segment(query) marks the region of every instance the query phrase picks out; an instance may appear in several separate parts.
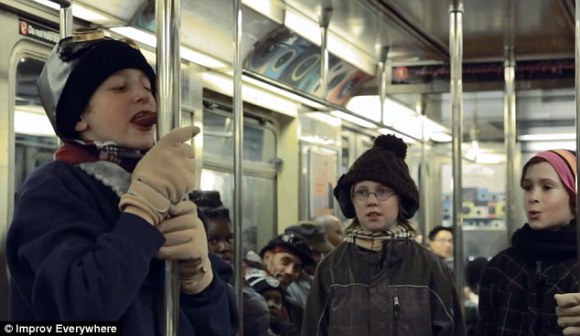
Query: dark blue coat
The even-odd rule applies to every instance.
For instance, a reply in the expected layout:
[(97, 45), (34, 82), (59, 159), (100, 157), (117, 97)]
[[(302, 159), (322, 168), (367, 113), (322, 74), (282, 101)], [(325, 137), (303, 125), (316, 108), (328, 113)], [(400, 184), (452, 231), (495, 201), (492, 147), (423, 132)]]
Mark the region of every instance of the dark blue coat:
[[(124, 335), (138, 336), (161, 335), (160, 317), (165, 315), (162, 311), (164, 262), (154, 258), (165, 238), (158, 230), (140, 217), (130, 214), (121, 214), (118, 209), (119, 197), (119, 180), (127, 183), (130, 175), (107, 162), (105, 172), (90, 174), (84, 169), (58, 160), (41, 167), (30, 176), (22, 187), (7, 238), (7, 254), (11, 279), (10, 310), (12, 320), (43, 321), (121, 321)], [(231, 335), (236, 333), (237, 313), (233, 291), (219, 275), (227, 271), (230, 266), (213, 256), (214, 280), (202, 293), (195, 295), (181, 294), (178, 335)]]

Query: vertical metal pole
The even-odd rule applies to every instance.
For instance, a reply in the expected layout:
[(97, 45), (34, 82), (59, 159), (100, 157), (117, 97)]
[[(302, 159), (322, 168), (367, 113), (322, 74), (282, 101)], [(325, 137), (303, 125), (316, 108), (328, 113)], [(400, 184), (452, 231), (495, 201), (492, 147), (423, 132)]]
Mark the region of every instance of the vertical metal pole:
[(321, 32), (321, 58), (320, 62), (321, 70), (321, 98), (326, 100), (328, 93), (328, 76), (329, 64), (328, 41), (328, 29), (329, 25), (332, 15), (333, 10), (331, 4), (322, 4), (320, 8), (319, 17), (319, 24)]
[(461, 0), (453, 0), (450, 9), (450, 37), (451, 63), (451, 76), (450, 80), (452, 117), (453, 124), (452, 129), (453, 138), (452, 145), (453, 195), (453, 218), (454, 240), (454, 265), (456, 281), (456, 285), (461, 296), (463, 292), (464, 283), (463, 278), (463, 242), (462, 219), (462, 154), (461, 149), (463, 133), (463, 113), (462, 90), (462, 71), (463, 39), (462, 26), (463, 4)]
[[(507, 172), (506, 195), (506, 227), (509, 228), (516, 224), (516, 219), (515, 214), (516, 208), (514, 184), (515, 178), (515, 167), (513, 159), (515, 155), (516, 145), (516, 119), (515, 110), (516, 106), (515, 83), (515, 57), (513, 45), (507, 45), (505, 49), (504, 74), (505, 87), (504, 98), (504, 138), (506, 153), (506, 168)], [(506, 230), (509, 236), (510, 230)]]
[[(72, 4), (72, 0), (58, 0), (60, 7), (59, 17), (60, 19), (60, 27), (59, 25), (60, 37), (62, 39), (71, 36), (73, 32), (73, 23)], [(58, 146), (62, 145), (62, 140), (58, 137)]]
[(386, 92), (387, 82), (387, 76), (386, 72), (387, 68), (387, 62), (389, 50), (389, 46), (382, 46), (380, 50), (379, 61), (377, 68), (377, 76), (380, 82), (379, 85), (379, 91), (380, 107), (381, 119), (384, 124), (386, 119), (385, 112), (386, 114), (385, 107)]
[(73, 27), (72, 3), (72, 1), (61, 1), (60, 4), (61, 5), (60, 12), (60, 37), (61, 39), (72, 35)]
[[(428, 200), (432, 197), (429, 193), (430, 188), (427, 184), (428, 179), (427, 158), (427, 143), (429, 140), (425, 133), (426, 110), (425, 95), (420, 94), (416, 102), (416, 110), (421, 116), (421, 153), (419, 171), (420, 199), (424, 200), (419, 210), (420, 217), (418, 221), (418, 225), (419, 233), (423, 234), (423, 239), (426, 240), (426, 230), (429, 210), (430, 206)], [(431, 225), (427, 226), (431, 228)]]
[[(575, 121), (576, 127), (576, 152), (580, 151), (580, 124), (579, 120), (580, 114), (580, 42), (580, 0), (576, 0), (575, 3), (575, 71), (575, 97), (576, 117)], [(580, 228), (580, 216), (576, 215), (577, 241), (577, 260), (580, 260)], [(578, 212), (580, 201), (580, 196), (577, 192), (576, 199), (576, 208)], [(580, 279), (580, 268), (576, 267), (576, 276)], [(580, 161), (577, 159), (577, 172), (580, 168)], [(578, 178), (576, 178), (576, 190), (579, 190), (578, 184), (579, 186)]]
[[(180, 86), (181, 82), (180, 71), (180, 0), (156, 0), (157, 47), (156, 51), (158, 87), (157, 97), (158, 103), (158, 116), (157, 133), (158, 137), (162, 137), (172, 129), (180, 126), (181, 110), (181, 95)], [(177, 262), (165, 262), (164, 309), (164, 331), (166, 336), (176, 336), (179, 324), (179, 305), (180, 283)]]
[[(243, 281), (241, 273), (242, 255), (242, 224), (243, 214), (242, 210), (243, 198), (242, 187), (243, 165), (243, 122), (244, 116), (242, 94), (242, 32), (242, 0), (234, 0), (234, 43), (233, 66), (234, 77), (233, 84), (234, 120), (234, 219), (234, 233), (235, 247), (234, 264), (235, 262), (234, 282), (239, 316), (243, 316), (243, 300), (242, 285)], [(243, 319), (240, 317), (240, 335), (243, 336)]]

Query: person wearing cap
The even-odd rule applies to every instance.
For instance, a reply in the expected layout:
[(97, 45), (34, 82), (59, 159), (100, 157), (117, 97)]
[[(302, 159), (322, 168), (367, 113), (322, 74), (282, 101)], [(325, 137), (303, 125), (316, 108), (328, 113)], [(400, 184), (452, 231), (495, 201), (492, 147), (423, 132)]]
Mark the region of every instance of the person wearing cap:
[(314, 260), (312, 257), (312, 249), (301, 236), (291, 232), (280, 235), (269, 241), (261, 250), (259, 254), (264, 262), (269, 273), (281, 282), (283, 288), (287, 288), (290, 283), (298, 278), (303, 267), (314, 264)]
[(413, 229), (409, 222), (419, 207), (419, 193), (405, 162), (407, 147), (402, 140), (392, 135), (381, 135), (375, 139), (373, 147), (363, 153), (337, 182), (334, 194), (345, 217), (354, 219), (346, 230), (346, 243), (340, 244), (321, 261), (316, 271), (306, 305), (301, 335), (305, 336), (324, 335), (342, 336), (355, 335), (464, 335), (465, 331), (460, 300), (450, 271), (439, 259), (413, 239)]
[[(299, 278), (303, 268), (313, 264), (312, 250), (302, 237), (292, 232), (282, 234), (269, 241), (260, 251), (260, 255), (264, 263), (269, 274), (280, 281), (282, 287), (285, 291), (291, 283)], [(299, 331), (303, 316), (304, 310), (300, 305), (286, 294), (286, 306), (290, 322), (298, 326)]]
[(270, 314), (270, 328), (274, 334), (282, 336), (300, 335), (300, 331), (298, 327), (289, 321), (286, 304), (285, 293), (280, 282), (276, 279), (266, 274), (255, 272), (246, 275), (245, 279), (256, 292), (263, 296), (266, 301), (267, 302)]
[(313, 261), (313, 263), (302, 269), (308, 272), (308, 274), (313, 275), (314, 269), (321, 259), (334, 248), (325, 237), (325, 229), (313, 221), (303, 221), (295, 225), (290, 226), (285, 229), (285, 233), (293, 233), (303, 238), (312, 251), (311, 254)]
[(140, 51), (128, 43), (106, 37), (99, 30), (75, 34), (59, 41), (49, 56), (38, 80), (40, 98), (49, 119), (62, 144), (54, 155), (54, 161), (40, 167), (29, 176), (20, 190), (6, 245), (10, 275), (10, 319), (24, 321), (119, 321), (125, 336), (162, 335), (164, 260), (176, 260), (181, 285), (180, 292), (179, 325), (175, 326), (178, 335), (231, 335), (237, 332), (237, 315), (234, 295), (225, 281), (212, 275), (228, 265), (208, 253), (206, 235), (193, 203), (184, 199), (195, 186), (195, 165), (193, 148), (186, 142), (200, 131), (194, 126), (175, 129), (155, 143), (155, 128), (157, 113), (155, 73)]
[(563, 149), (554, 149), (537, 153), (525, 163), (522, 169), (520, 184), (523, 190), (523, 204), (528, 222), (512, 234), (510, 247), (500, 252), (489, 261), (482, 273), (479, 292), (479, 306), (480, 322), (478, 328), (478, 335), (567, 335), (574, 334), (574, 325), (568, 318), (580, 317), (578, 304), (575, 312), (568, 293), (577, 293), (579, 289), (577, 271), (579, 266), (577, 262), (576, 219), (576, 154)]
[(303, 308), (305, 307), (308, 294), (310, 290), (312, 279), (316, 266), (322, 258), (334, 248), (326, 239), (324, 233), (324, 229), (312, 221), (304, 221), (296, 225), (289, 226), (285, 229), (285, 233), (293, 233), (303, 238), (312, 250), (312, 257), (315, 263), (303, 267), (298, 278), (290, 283), (290, 285), (286, 289), (289, 297)]

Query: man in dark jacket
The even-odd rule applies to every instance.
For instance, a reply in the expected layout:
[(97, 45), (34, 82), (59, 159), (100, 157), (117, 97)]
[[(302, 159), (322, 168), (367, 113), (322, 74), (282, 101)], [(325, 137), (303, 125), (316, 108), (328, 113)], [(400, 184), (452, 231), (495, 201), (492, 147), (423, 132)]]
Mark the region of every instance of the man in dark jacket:
[[(280, 281), (282, 287), (285, 291), (291, 283), (297, 280), (302, 271), (303, 267), (314, 264), (312, 256), (312, 249), (301, 236), (291, 233), (285, 233), (271, 240), (267, 245), (263, 247), (260, 253), (268, 272), (275, 278)], [(290, 321), (298, 326), (298, 330), (300, 330), (303, 314), (303, 308), (288, 296), (286, 296), (286, 306)]]

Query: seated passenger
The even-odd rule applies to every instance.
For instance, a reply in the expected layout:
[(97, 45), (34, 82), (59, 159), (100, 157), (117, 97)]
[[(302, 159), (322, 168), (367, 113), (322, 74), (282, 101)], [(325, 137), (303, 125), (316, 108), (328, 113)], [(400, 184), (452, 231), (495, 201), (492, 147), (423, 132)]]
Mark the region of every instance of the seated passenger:
[(523, 205), (526, 211), (527, 223), (513, 234), (511, 240), (511, 247), (499, 253), (490, 260), (483, 272), (480, 284), (479, 302), (480, 324), (478, 330), (481, 335), (562, 335), (562, 329), (558, 324), (555, 294), (578, 292), (577, 262), (576, 229), (575, 221), (576, 211), (576, 155), (568, 150), (557, 149), (537, 153), (523, 167), (520, 181), (523, 192)]
[(282, 336), (299, 335), (300, 331), (297, 325), (291, 322), (288, 317), (284, 290), (278, 280), (268, 275), (262, 274), (255, 273), (246, 275), (246, 279), (253, 289), (265, 298), (270, 312), (270, 323), (271, 329), (274, 334)]
[(274, 277), (279, 280), (283, 288), (287, 288), (290, 283), (298, 278), (304, 266), (313, 265), (314, 261), (312, 257), (312, 250), (303, 238), (293, 233), (285, 233), (269, 241), (268, 244), (261, 249), (260, 255), (269, 273)]
[[(299, 277), (302, 271), (303, 267), (313, 264), (312, 251), (303, 238), (293, 233), (285, 233), (269, 241), (267, 245), (263, 247), (260, 253), (269, 274), (280, 281), (282, 287), (285, 291), (292, 281), (296, 281)], [(296, 302), (287, 296), (286, 299), (286, 304), (290, 321), (300, 327), (303, 317), (303, 308)]]
[(41, 100), (53, 128), (62, 141), (54, 161), (42, 166), (30, 175), (22, 187), (7, 238), (7, 253), (11, 279), (10, 307), (11, 319), (23, 321), (120, 321), (125, 336), (161, 335), (163, 313), (159, 309), (163, 296), (164, 260), (177, 260), (181, 279), (179, 323), (175, 328), (178, 335), (234, 335), (237, 331), (237, 315), (234, 297), (227, 284), (214, 274), (230, 268), (225, 262), (208, 255), (206, 235), (193, 203), (183, 199), (195, 186), (194, 150), (186, 142), (200, 131), (194, 126), (175, 129), (155, 143), (155, 126), (157, 118), (157, 104), (154, 96), (156, 81), (154, 72), (140, 51), (126, 43), (108, 38), (98, 31), (61, 39), (49, 56), (38, 81)]
[(198, 210), (202, 213), (206, 227), (209, 250), (231, 265), (233, 262), (233, 236), (231, 219), (229, 213), (229, 209), (224, 206), (218, 191), (199, 191), (195, 190), (188, 197), (198, 206)]
[(363, 335), (465, 335), (461, 305), (451, 272), (440, 260), (413, 239), (414, 233), (409, 220), (419, 208), (419, 192), (404, 161), (407, 147), (402, 140), (392, 135), (382, 135), (376, 138), (374, 145), (357, 159), (347, 173), (341, 176), (334, 190), (334, 194), (345, 217), (355, 219), (346, 231), (346, 243), (340, 244), (321, 261), (316, 271), (307, 302), (301, 334), (305, 336), (325, 335), (340, 336)]
[(311, 221), (303, 221), (295, 225), (290, 226), (285, 229), (285, 233), (291, 234), (292, 233), (302, 237), (312, 251), (311, 255), (313, 260), (313, 264), (309, 264), (303, 268), (309, 274), (314, 275), (314, 269), (321, 259), (334, 248), (326, 238), (324, 229), (322, 227)]
[(334, 248), (326, 239), (322, 228), (313, 222), (305, 221), (298, 224), (290, 226), (285, 229), (285, 233), (293, 233), (302, 237), (311, 248), (314, 263), (304, 267), (298, 278), (295, 281), (291, 282), (287, 289), (288, 296), (295, 302), (299, 304), (303, 308), (305, 307), (307, 298), (311, 285), (312, 277), (314, 274), (315, 268), (321, 259)]
[[(232, 264), (234, 248), (233, 237), (229, 210), (223, 205), (220, 195), (218, 191), (196, 191), (189, 194), (189, 198), (198, 206), (198, 210), (206, 228), (209, 250), (230, 264)], [(243, 325), (244, 335), (271, 335), (270, 330), (270, 322), (268, 309), (268, 305), (262, 296), (259, 294), (244, 280), (242, 289), (243, 313)]]

